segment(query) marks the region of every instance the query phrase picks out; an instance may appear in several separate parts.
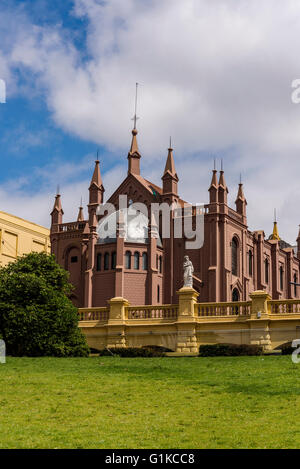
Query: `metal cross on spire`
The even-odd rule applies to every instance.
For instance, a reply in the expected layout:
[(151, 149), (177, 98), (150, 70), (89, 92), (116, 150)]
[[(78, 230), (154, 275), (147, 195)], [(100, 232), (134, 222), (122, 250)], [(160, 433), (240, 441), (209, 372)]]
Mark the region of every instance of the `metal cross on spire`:
[(134, 122), (134, 128), (136, 131), (136, 125), (137, 121), (139, 118), (137, 116), (137, 106), (138, 90), (138, 85), (140, 84), (136, 83), (136, 87), (135, 102), (135, 113), (133, 118), (132, 119)]

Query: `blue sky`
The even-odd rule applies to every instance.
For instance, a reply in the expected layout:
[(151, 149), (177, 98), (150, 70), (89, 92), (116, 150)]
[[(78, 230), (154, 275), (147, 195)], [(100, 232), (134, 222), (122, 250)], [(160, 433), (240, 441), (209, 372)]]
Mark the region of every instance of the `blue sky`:
[(238, 9), (234, 0), (175, 0), (171, 2), (131, 0), (53, 0), (20, 1), (3, 0), (0, 9), (0, 77), (7, 83), (7, 103), (0, 105), (0, 209), (49, 226), (49, 214), (57, 184), (60, 184), (66, 221), (74, 219), (81, 196), (87, 203), (88, 187), (98, 147), (107, 197), (127, 174), (127, 154), (130, 143), (134, 103), (135, 83), (139, 81), (138, 124), (143, 176), (159, 184), (163, 169), (170, 135), (172, 139), (181, 197), (192, 202), (206, 202), (213, 160), (223, 158), (230, 203), (233, 207), (241, 172), (248, 204), (249, 229), (264, 229), (267, 235), (272, 229), (273, 211), (277, 207), (280, 235), (293, 244), (298, 233), (300, 193), (298, 180), (300, 143), (300, 107), (291, 102), (291, 81), (300, 77), (300, 64), (295, 53), (300, 43), (300, 6), (291, 0), (280, 2), (273, 0), (240, 0)]
[[(41, 181), (38, 169), (69, 161), (74, 164), (81, 162), (86, 155), (90, 155), (90, 162), (85, 171), (81, 171), (81, 177), (88, 178), (98, 149), (101, 155), (106, 151), (100, 144), (87, 139), (80, 138), (74, 133), (65, 131), (52, 119), (51, 112), (47, 106), (44, 94), (35, 88), (34, 75), (27, 70), (15, 68), (14, 72), (18, 79), (18, 87), (21, 91), (15, 90), (11, 93), (9, 81), (7, 84), (7, 103), (0, 106), (0, 150), (2, 169), (0, 176), (0, 183), (13, 180), (25, 179), (22, 188), (29, 193), (39, 192)], [(3, 2), (10, 13), (16, 7), (25, 13), (29, 20), (42, 27), (51, 27), (61, 25), (64, 29), (66, 34), (74, 43), (84, 59), (87, 53), (85, 47), (86, 27), (86, 21), (76, 18), (72, 13), (73, 1), (40, 0), (35, 2), (9, 1)], [(27, 93), (21, 90), (23, 86), (29, 87), (34, 91)], [(58, 179), (57, 183), (48, 188), (54, 193), (57, 185), (61, 183)]]

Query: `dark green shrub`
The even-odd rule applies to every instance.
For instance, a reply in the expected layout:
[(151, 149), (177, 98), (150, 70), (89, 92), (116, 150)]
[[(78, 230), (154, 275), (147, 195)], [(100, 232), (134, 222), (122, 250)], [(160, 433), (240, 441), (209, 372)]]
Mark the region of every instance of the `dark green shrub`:
[(172, 352), (174, 351), (166, 347), (155, 345), (147, 345), (142, 347), (143, 348), (145, 348), (149, 350), (165, 352)]
[(117, 355), (121, 357), (128, 357), (132, 358), (139, 357), (144, 357), (148, 358), (151, 357), (161, 357), (165, 356), (165, 353), (161, 350), (156, 350), (152, 348), (144, 347), (140, 348), (118, 348), (104, 349), (100, 351), (99, 356), (112, 356)]
[(45, 253), (31, 253), (20, 258), (15, 262), (4, 268), (0, 268), (0, 334), (6, 342), (7, 354), (14, 356), (88, 356), (89, 350), (84, 336), (78, 327), (78, 317), (77, 310), (68, 297), (72, 288), (68, 281), (68, 273), (56, 263), (54, 256), (50, 256)]
[(234, 344), (209, 344), (207, 345), (200, 345), (199, 350), (199, 356), (203, 357), (224, 356), (232, 356), (261, 355), (263, 352), (263, 347), (256, 345), (248, 345), (244, 344), (240, 345)]
[(282, 344), (280, 347), (282, 355), (292, 355), (296, 348), (294, 347), (292, 347), (292, 342), (287, 342), (289, 343)]

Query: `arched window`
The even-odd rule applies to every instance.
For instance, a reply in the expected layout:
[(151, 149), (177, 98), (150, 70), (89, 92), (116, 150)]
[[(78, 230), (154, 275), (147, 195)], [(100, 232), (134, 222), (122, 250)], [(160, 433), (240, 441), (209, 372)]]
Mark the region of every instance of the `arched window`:
[(279, 272), (280, 276), (280, 290), (283, 290), (284, 277), (283, 276), (284, 273), (283, 266), (280, 266)]
[(269, 263), (268, 259), (265, 259), (265, 283), (268, 284), (269, 282)]
[(144, 252), (142, 256), (143, 271), (144, 270), (148, 270), (148, 256), (146, 252)]
[(235, 302), (239, 301), (239, 292), (237, 288), (234, 288), (233, 292), (232, 293), (232, 301)]
[(109, 253), (106, 252), (104, 256), (104, 270), (109, 270)]
[(96, 265), (97, 271), (101, 271), (102, 255), (103, 254), (99, 253), (97, 255), (97, 261)]
[(236, 238), (233, 238), (232, 241), (232, 274), (236, 276), (238, 275), (238, 244)]
[(159, 273), (162, 273), (162, 256), (159, 256)]
[(111, 269), (115, 269), (116, 267), (116, 252), (112, 252), (111, 259)]
[(249, 250), (249, 276), (252, 276), (253, 274), (253, 255), (251, 250)]
[(127, 269), (131, 269), (131, 253), (130, 251), (126, 251), (125, 258), (125, 268)]
[[(239, 292), (237, 288), (234, 288), (232, 292), (232, 302), (238, 302), (240, 298), (240, 296)], [(232, 310), (234, 314), (238, 314), (239, 313), (239, 309), (238, 306), (236, 306), (232, 308)]]
[(157, 289), (157, 300), (159, 304), (160, 301), (160, 287), (158, 284)]
[(134, 255), (134, 269), (137, 270), (139, 269), (139, 263), (140, 257), (139, 252), (135, 252)]
[(297, 297), (297, 285), (296, 285), (298, 282), (297, 274), (295, 272), (294, 277), (294, 284), (295, 282), (294, 289), (294, 296)]

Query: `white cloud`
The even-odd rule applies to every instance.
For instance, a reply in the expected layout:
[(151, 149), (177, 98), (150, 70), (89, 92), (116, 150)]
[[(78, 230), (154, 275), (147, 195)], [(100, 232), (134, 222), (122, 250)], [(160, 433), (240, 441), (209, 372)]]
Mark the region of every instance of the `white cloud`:
[[(300, 107), (291, 103), (291, 81), (300, 76), (300, 61), (297, 56), (300, 40), (300, 5), (297, 1), (259, 0), (213, 0), (182, 0), (142, 2), (138, 0), (116, 0), (108, 2), (99, 2), (95, 0), (75, 0), (74, 14), (88, 20), (87, 43), (88, 60), (83, 60), (60, 26), (43, 28), (39, 26), (31, 27), (30, 22), (22, 17), (12, 48), (5, 48), (6, 72), (17, 66), (34, 74), (34, 87), (41, 86), (54, 119), (63, 129), (103, 145), (124, 159), (129, 145), (130, 117), (133, 113), (135, 81), (141, 82), (138, 114), (143, 118), (139, 122), (139, 143), (144, 156), (145, 175), (152, 174), (157, 181), (163, 168), (169, 134), (173, 136), (178, 173), (181, 180), (182, 197), (191, 200), (207, 200), (207, 189), (210, 179), (208, 169), (212, 156), (195, 158), (197, 154), (224, 154), (227, 181), (232, 184), (230, 196), (234, 199), (239, 172), (243, 173), (251, 229), (264, 229), (269, 234), (274, 205), (278, 208), (279, 224), (283, 237), (293, 242), (297, 233), (297, 226), (300, 221), (297, 209), (300, 199), (298, 185), (300, 141)], [(161, 162), (161, 168), (153, 172), (152, 161)]]

